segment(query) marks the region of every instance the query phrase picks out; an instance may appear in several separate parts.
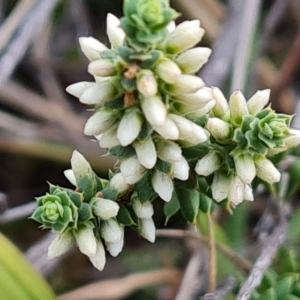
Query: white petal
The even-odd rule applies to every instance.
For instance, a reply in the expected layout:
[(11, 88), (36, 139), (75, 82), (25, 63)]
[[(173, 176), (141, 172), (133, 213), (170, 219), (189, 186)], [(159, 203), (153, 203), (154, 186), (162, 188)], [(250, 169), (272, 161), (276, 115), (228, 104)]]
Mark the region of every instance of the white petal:
[(104, 220), (108, 220), (109, 219), (117, 216), (119, 209), (120, 208), (117, 202), (108, 199), (100, 198), (94, 198), (93, 201), (93, 207), (92, 205), (93, 212), (94, 214)]
[(116, 124), (114, 125), (102, 134), (94, 137), (96, 137), (96, 139), (101, 138), (98, 140), (100, 140), (99, 144), (101, 148), (111, 148), (120, 145), (120, 143), (117, 137), (117, 134), (118, 124)]
[(181, 180), (187, 180), (189, 176), (189, 168), (190, 170), (188, 163), (184, 157), (182, 156), (181, 160), (176, 162), (172, 163), (172, 173), (174, 178), (177, 178)]
[(195, 169), (196, 173), (203, 176), (207, 176), (211, 174), (220, 168), (221, 164), (220, 157), (215, 151), (210, 151), (210, 152), (198, 161), (195, 167)]
[(104, 50), (105, 51), (109, 49), (103, 44), (99, 41), (92, 37), (80, 37), (79, 39), (79, 43), (82, 51), (89, 60), (92, 61), (96, 60), (101, 58), (101, 54)]
[(120, 26), (120, 21), (117, 17), (110, 13), (108, 13), (107, 18), (107, 34), (110, 42), (113, 48), (117, 48), (121, 46), (123, 46), (126, 35), (124, 31)]
[(106, 243), (116, 243), (120, 241), (124, 235), (124, 226), (120, 225), (115, 219), (110, 219), (106, 220), (101, 223), (101, 227), (100, 229), (102, 238), (104, 239)]
[(166, 123), (167, 110), (165, 105), (161, 99), (161, 98), (157, 96), (152, 96), (154, 97), (150, 97), (141, 99), (141, 106), (145, 116), (148, 122), (153, 126), (162, 126)]
[(264, 90), (260, 90), (255, 93), (247, 102), (248, 109), (250, 114), (255, 115), (263, 109), (267, 104), (269, 100), (270, 94), (270, 89), (266, 89)]
[(74, 173), (75, 172), (71, 169), (67, 169), (69, 170), (65, 170), (64, 173), (65, 177), (70, 181), (70, 183), (76, 187), (77, 185), (76, 179)]
[(90, 173), (92, 169), (89, 163), (84, 157), (82, 154), (75, 150), (74, 149), (71, 159), (71, 164), (74, 176), (75, 176), (76, 180), (76, 182), (79, 182), (80, 178)]
[(280, 173), (270, 160), (267, 159), (263, 157), (258, 159), (257, 160), (256, 158), (255, 163), (257, 174), (258, 177), (271, 184), (275, 182), (281, 181), (280, 180), (281, 175)]
[(105, 250), (101, 240), (97, 239), (97, 250), (95, 255), (90, 257), (89, 258), (94, 267), (101, 271), (102, 271), (106, 263), (106, 259)]
[(256, 170), (254, 162), (251, 156), (246, 154), (244, 155), (240, 155), (238, 158), (234, 159), (237, 174), (243, 182), (249, 184), (252, 182), (256, 175)]
[(90, 257), (91, 256), (95, 255), (97, 250), (97, 242), (95, 237), (94, 232), (92, 228), (86, 227), (87, 228), (81, 229), (79, 230), (74, 232), (75, 239), (80, 251), (84, 254)]
[(173, 163), (174, 162), (180, 161), (182, 157), (182, 150), (179, 145), (174, 142), (168, 140), (164, 140), (162, 139), (157, 142), (157, 154), (160, 159), (165, 161)]
[(219, 202), (227, 198), (228, 194), (229, 182), (229, 177), (219, 172), (216, 172), (214, 175), (213, 181), (211, 187), (213, 198), (215, 201)]
[(152, 177), (152, 185), (155, 191), (159, 196), (162, 199), (167, 202), (171, 200), (174, 187), (173, 186), (173, 182), (169, 175), (156, 169), (153, 174)]
[(141, 236), (142, 236), (149, 241), (153, 243), (155, 242), (155, 232), (156, 230), (154, 222), (152, 218), (143, 218), (141, 219), (140, 220), (140, 229), (139, 229)]
[(250, 201), (254, 201), (253, 191), (251, 187), (247, 184), (245, 185), (244, 196), (244, 200)]
[(157, 160), (157, 156), (155, 146), (151, 137), (150, 135), (150, 137), (142, 141), (136, 141), (133, 145), (135, 149), (138, 158), (140, 162), (144, 167), (148, 169), (152, 169), (155, 165)]
[(78, 98), (89, 88), (94, 86), (97, 85), (95, 82), (91, 82), (81, 81), (83, 82), (78, 82), (74, 84), (69, 85), (66, 89), (67, 92), (72, 95)]
[(164, 138), (168, 140), (177, 140), (179, 137), (179, 130), (177, 126), (173, 120), (167, 116), (164, 124), (160, 126), (155, 126), (152, 124), (153, 129)]
[(138, 218), (150, 218), (152, 217), (154, 212), (152, 203), (149, 201), (142, 202), (137, 199), (138, 198), (133, 198), (132, 201), (132, 207)]
[(124, 244), (124, 236), (120, 239), (121, 240), (115, 243), (106, 243), (106, 247), (109, 253), (114, 257), (115, 257), (122, 251)]
[(75, 241), (73, 235), (70, 233), (64, 233), (60, 235), (59, 234), (54, 238), (48, 248), (48, 252), (47, 255), (48, 259), (52, 259), (58, 256), (62, 255), (72, 248), (72, 247), (75, 243)]
[(233, 175), (230, 177), (229, 186), (228, 197), (229, 201), (236, 205), (240, 204), (244, 199), (245, 188), (245, 184), (240, 180), (239, 176), (235, 175)]
[(124, 194), (128, 190), (129, 186), (125, 181), (125, 180), (122, 174), (120, 173), (116, 173), (111, 179), (109, 183), (109, 186), (117, 190), (119, 194), (120, 195)]
[(144, 175), (147, 170), (147, 169), (142, 166), (139, 161), (136, 155), (132, 157), (123, 159), (120, 164), (120, 169), (121, 173), (124, 178), (124, 179), (127, 184), (134, 184), (140, 180)]

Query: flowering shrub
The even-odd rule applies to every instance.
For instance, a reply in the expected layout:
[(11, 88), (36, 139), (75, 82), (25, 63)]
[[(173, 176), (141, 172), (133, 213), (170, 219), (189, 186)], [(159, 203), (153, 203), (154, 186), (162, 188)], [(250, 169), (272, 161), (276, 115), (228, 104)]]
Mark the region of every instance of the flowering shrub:
[(124, 17), (120, 20), (111, 14), (107, 15), (107, 32), (111, 49), (92, 37), (84, 37), (79, 40), (82, 51), (89, 60), (88, 71), (95, 78), (94, 82), (78, 82), (67, 87), (67, 92), (79, 98), (80, 102), (93, 107), (93, 115), (88, 119), (84, 129), (85, 134), (94, 137), (102, 148), (107, 148), (108, 154), (116, 156), (119, 164), (115, 172), (110, 172), (108, 180), (99, 178), (82, 155), (75, 150), (71, 159), (72, 169), (65, 172), (66, 176), (75, 187), (75, 191), (51, 185), (49, 195), (37, 198), (38, 207), (31, 217), (44, 226), (58, 233), (49, 248), (48, 257), (60, 255), (69, 249), (73, 244), (77, 244), (81, 252), (88, 256), (95, 267), (102, 271), (105, 264), (105, 246), (112, 256), (118, 255), (122, 250), (124, 242), (124, 226), (134, 227), (143, 237), (151, 242), (155, 242), (155, 227), (152, 217), (154, 213), (152, 203), (157, 197), (165, 201), (164, 212), (167, 219), (180, 210), (188, 222), (195, 223), (198, 213), (209, 214), (218, 203), (230, 209), (246, 200), (253, 201), (252, 182), (256, 176), (270, 184), (280, 181), (280, 173), (270, 160), (272, 156), (300, 143), (300, 132), (289, 128), (291, 116), (275, 113), (268, 105), (270, 90), (259, 91), (247, 101), (240, 91), (233, 92), (228, 103), (219, 88), (206, 86), (202, 79), (194, 75), (208, 60), (212, 50), (204, 47), (195, 47), (200, 41), (204, 33), (199, 20), (185, 21), (175, 27), (174, 19), (179, 15), (169, 5), (168, 0), (124, 0)]

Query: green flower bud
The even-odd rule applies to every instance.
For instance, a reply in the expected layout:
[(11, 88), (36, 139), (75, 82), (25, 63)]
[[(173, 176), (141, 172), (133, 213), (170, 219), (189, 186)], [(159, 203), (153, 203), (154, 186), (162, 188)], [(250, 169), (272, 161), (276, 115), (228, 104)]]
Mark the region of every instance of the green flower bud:
[(247, 105), (248, 109), (250, 114), (255, 116), (255, 115), (263, 109), (267, 104), (269, 100), (270, 94), (270, 89), (264, 89), (266, 90), (258, 91), (248, 100)]
[(97, 239), (97, 249), (95, 255), (89, 257), (89, 259), (95, 268), (101, 271), (102, 271), (106, 263), (106, 259), (105, 250), (102, 241), (99, 239)]
[(156, 66), (155, 69), (156, 74), (164, 81), (171, 84), (175, 83), (175, 82), (179, 77), (181, 75), (181, 71), (177, 64), (171, 60), (167, 58), (163, 58), (165, 59), (161, 59)]
[(116, 75), (117, 69), (115, 64), (112, 60), (106, 59), (97, 59), (99, 60), (92, 61), (88, 66), (88, 71), (91, 75), (96, 76), (104, 77)]
[(232, 138), (233, 133), (232, 128), (230, 124), (218, 118), (214, 118), (214, 117), (208, 119), (206, 126), (211, 135), (220, 143), (225, 143), (229, 142)]
[(258, 177), (271, 184), (275, 182), (281, 181), (280, 180), (281, 175), (280, 173), (273, 164), (272, 162), (264, 157), (260, 157), (254, 160), (255, 163), (257, 175)]
[(229, 102), (230, 112), (231, 116), (231, 120), (234, 125), (239, 126), (241, 125), (243, 116), (249, 114), (247, 105), (246, 100), (243, 94), (239, 91), (235, 91), (231, 96)]
[(96, 238), (94, 234), (93, 228), (89, 226), (85, 226), (74, 232), (75, 239), (80, 251), (81, 252), (89, 257), (93, 256), (96, 254), (97, 250), (97, 242)]
[(142, 237), (153, 243), (155, 242), (155, 232), (156, 230), (154, 222), (152, 218), (143, 218), (139, 220), (139, 231)]
[(132, 201), (132, 206), (134, 211), (138, 218), (150, 218), (153, 216), (154, 212), (152, 203), (150, 201), (140, 202), (137, 198), (133, 198)]
[(110, 42), (113, 48), (115, 48), (115, 49), (121, 46), (123, 46), (126, 36), (125, 32), (124, 31), (120, 26), (120, 21), (117, 17), (110, 13), (108, 13), (107, 18), (107, 34)]
[(75, 244), (75, 240), (71, 232), (70, 231), (66, 231), (66, 232), (56, 235), (56, 236), (49, 245), (47, 255), (48, 259), (52, 259), (59, 256), (64, 254), (71, 249), (74, 244)]
[(219, 202), (227, 198), (228, 197), (229, 187), (229, 180), (228, 175), (221, 172), (215, 172), (213, 180), (211, 187), (213, 199), (218, 202)]
[(139, 161), (137, 156), (131, 156), (133, 157), (126, 158), (122, 160), (121, 161), (120, 166), (120, 170), (122, 175), (124, 179), (127, 184), (134, 184), (140, 180), (145, 174), (147, 170), (147, 169), (142, 166)]
[(199, 160), (198, 161), (195, 167), (195, 169), (196, 173), (203, 176), (207, 176), (213, 173), (221, 167), (222, 163), (220, 155), (215, 151), (210, 151), (209, 153)]
[(87, 58), (91, 61), (93, 61), (101, 58), (101, 54), (104, 50), (105, 51), (109, 49), (103, 44), (99, 41), (92, 37), (80, 37), (79, 39), (79, 43), (82, 51)]
[(249, 184), (252, 182), (256, 175), (256, 170), (254, 162), (250, 154), (242, 154), (235, 158), (234, 156), (234, 158), (235, 166), (237, 174), (243, 182)]
[(139, 141), (135, 141), (133, 145), (140, 163), (146, 168), (148, 169), (152, 169), (155, 165), (157, 160), (157, 155), (156, 151), (155, 146), (151, 137), (150, 135), (149, 137), (144, 140)]
[(92, 209), (94, 214), (104, 220), (108, 220), (109, 219), (117, 216), (119, 209), (119, 204), (114, 201), (107, 199), (105, 199), (96, 197), (92, 199)]
[(216, 103), (212, 111), (215, 117), (223, 118), (229, 111), (229, 106), (227, 101), (220, 89), (216, 87), (211, 87), (213, 99), (217, 100), (216, 101)]
[(203, 47), (195, 47), (197, 48), (190, 49), (180, 54), (175, 60), (175, 61), (179, 66), (184, 73), (189, 74), (193, 74), (199, 71), (200, 68), (207, 62), (209, 57), (211, 54), (211, 49)]
[(168, 202), (171, 200), (174, 187), (173, 186), (173, 182), (169, 175), (163, 172), (156, 169), (155, 169), (152, 175), (152, 180), (151, 180), (153, 188), (160, 198), (165, 201)]
[(144, 96), (147, 97), (151, 97), (156, 95), (158, 90), (157, 84), (156, 80), (152, 71), (148, 70), (143, 70), (139, 72), (137, 76), (137, 88), (140, 93)]

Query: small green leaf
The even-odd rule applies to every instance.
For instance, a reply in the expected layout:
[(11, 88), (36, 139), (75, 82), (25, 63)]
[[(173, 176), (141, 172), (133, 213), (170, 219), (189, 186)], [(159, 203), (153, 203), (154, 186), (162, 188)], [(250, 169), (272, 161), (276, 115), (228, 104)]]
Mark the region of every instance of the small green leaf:
[(118, 54), (113, 50), (106, 50), (102, 52), (101, 51), (101, 55), (102, 59), (116, 59), (118, 58)]
[(135, 91), (137, 87), (136, 86), (136, 80), (134, 79), (129, 79), (125, 77), (123, 77), (121, 81), (122, 85), (122, 86), (126, 91), (131, 92)]
[(94, 218), (93, 215), (91, 207), (91, 205), (87, 203), (83, 203), (79, 211), (78, 212), (78, 219), (80, 222), (84, 222), (89, 220), (93, 218)]
[(118, 222), (125, 225), (125, 226), (129, 226), (136, 225), (136, 224), (131, 215), (129, 211), (124, 205), (120, 205), (120, 208), (117, 217)]
[(286, 299), (286, 296), (291, 292), (295, 281), (294, 278), (290, 277), (285, 277), (276, 283), (275, 290), (277, 297), (277, 299)]
[(117, 200), (118, 196), (118, 190), (117, 190), (113, 188), (106, 188), (102, 190), (101, 191), (102, 195), (103, 193), (103, 198), (111, 200)]
[(135, 188), (136, 194), (138, 198), (141, 202), (150, 201), (154, 200), (157, 196), (157, 194), (154, 190), (152, 186), (151, 179), (151, 173), (149, 172), (147, 172), (140, 181), (135, 184)]
[(172, 169), (172, 164), (168, 162), (158, 159), (156, 164), (156, 168), (161, 171), (167, 174), (171, 174), (170, 173)]
[(164, 213), (167, 219), (166, 222), (172, 216), (177, 213), (180, 208), (180, 206), (178, 198), (176, 193), (174, 192), (173, 191), (172, 197), (170, 201), (165, 203), (164, 206)]
[(200, 210), (206, 214), (210, 214), (212, 211), (213, 200), (204, 193), (201, 192), (199, 195), (200, 199)]
[(124, 158), (128, 158), (134, 156), (135, 154), (135, 149), (131, 146), (124, 147), (122, 146), (116, 146), (109, 149), (109, 154), (115, 156), (120, 159)]
[(281, 299), (276, 297), (276, 293), (274, 288), (271, 288), (267, 290), (261, 295), (260, 296), (257, 300), (274, 300)]

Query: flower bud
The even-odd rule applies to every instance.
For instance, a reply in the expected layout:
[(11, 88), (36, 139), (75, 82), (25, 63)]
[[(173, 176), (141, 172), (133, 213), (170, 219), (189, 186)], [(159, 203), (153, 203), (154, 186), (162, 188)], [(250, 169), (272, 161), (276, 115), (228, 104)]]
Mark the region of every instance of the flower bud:
[(222, 164), (219, 154), (215, 151), (210, 151), (209, 153), (199, 160), (198, 161), (195, 167), (195, 169), (196, 173), (203, 176), (207, 176), (211, 174), (220, 168)]
[(106, 259), (105, 250), (102, 241), (99, 239), (97, 239), (97, 250), (95, 255), (90, 257), (89, 258), (89, 259), (95, 268), (101, 271), (102, 271), (106, 263)]
[(246, 184), (245, 185), (244, 196), (244, 200), (250, 201), (254, 201), (253, 191), (250, 185)]
[(213, 199), (218, 202), (219, 202), (227, 198), (228, 194), (229, 183), (229, 179), (227, 175), (220, 172), (216, 172), (214, 175), (213, 181), (211, 187)]
[(256, 172), (258, 177), (271, 184), (280, 180), (281, 175), (280, 173), (273, 164), (272, 162), (264, 157), (259, 157), (261, 158), (255, 159)]
[(267, 104), (269, 100), (270, 94), (270, 89), (266, 89), (264, 90), (260, 90), (258, 91), (248, 100), (247, 105), (248, 109), (250, 114), (255, 116), (255, 115), (263, 109)]
[(173, 177), (184, 181), (188, 179), (189, 175), (189, 168), (190, 170), (188, 163), (184, 157), (182, 155), (181, 160), (172, 163), (172, 175)]
[(154, 222), (152, 218), (142, 218), (141, 220), (140, 218), (140, 222), (139, 227), (140, 225), (139, 231), (142, 237), (153, 243), (155, 242), (155, 230), (156, 230)]
[(65, 254), (67, 251), (71, 249), (75, 242), (74, 238), (70, 231), (69, 231), (64, 232), (64, 233), (56, 235), (56, 236), (49, 245), (47, 255), (48, 259), (52, 259), (61, 255)]
[(216, 103), (212, 111), (214, 115), (215, 116), (221, 118), (226, 115), (226, 114), (229, 110), (229, 106), (227, 101), (220, 89), (216, 87), (211, 87), (213, 99), (217, 100), (216, 101)]
[(171, 21), (166, 27), (167, 31), (170, 32), (174, 31), (176, 27), (176, 25), (175, 21)]
[(252, 182), (256, 175), (256, 170), (254, 162), (250, 154), (242, 154), (235, 158), (234, 157), (235, 166), (237, 174), (243, 182), (249, 184)]
[(122, 251), (124, 244), (124, 234), (121, 239), (119, 239), (121, 240), (115, 243), (106, 243), (106, 247), (109, 253), (114, 257), (115, 257)]
[(130, 186), (126, 183), (124, 178), (122, 174), (120, 173), (116, 173), (111, 179), (109, 183), (109, 186), (117, 190), (119, 195), (122, 195), (126, 193), (129, 187)]
[(117, 120), (117, 118), (116, 114), (112, 110), (104, 108), (102, 108), (94, 113), (87, 121), (85, 125), (84, 132), (86, 135), (98, 135), (105, 132), (113, 126)]
[(150, 218), (153, 216), (154, 212), (152, 203), (149, 201), (142, 202), (137, 199), (138, 198), (133, 198), (132, 202), (132, 206), (134, 211), (138, 218)]
[(77, 183), (79, 180), (79, 179), (87, 174), (91, 171), (91, 167), (89, 163), (84, 157), (82, 154), (75, 150), (74, 149), (71, 159), (71, 164), (74, 176), (75, 176)]
[(208, 103), (209, 101), (213, 99), (213, 94), (212, 96), (211, 88), (205, 87), (203, 87), (196, 92), (194, 93), (186, 93), (182, 94), (180, 93), (175, 95), (177, 101), (189, 105), (204, 105)]
[(69, 180), (70, 183), (76, 187), (77, 185), (77, 184), (74, 172), (72, 169), (67, 169), (69, 170), (65, 170), (64, 173), (65, 177)]
[(115, 48), (115, 49), (121, 46), (123, 46), (126, 35), (124, 31), (120, 26), (120, 21), (117, 17), (110, 13), (108, 13), (107, 18), (107, 34), (110, 42), (113, 48)]
[[(194, 107), (190, 105), (184, 105), (180, 107), (180, 110), (181, 112), (189, 114), (190, 117), (197, 118), (203, 116), (211, 111), (211, 110), (215, 105), (216, 101), (212, 99), (209, 102), (202, 106), (195, 105)], [(182, 109), (183, 107), (183, 111)]]
[(107, 199), (106, 199), (95, 197), (94, 199), (93, 197), (93, 202), (92, 209), (94, 214), (104, 220), (108, 220), (109, 219), (117, 216), (119, 209), (119, 205), (114, 201)]
[(225, 143), (229, 141), (231, 139), (232, 133), (232, 129), (229, 123), (226, 122), (218, 118), (217, 118), (211, 117), (213, 118), (209, 118), (206, 125), (207, 128), (211, 134), (217, 141), (221, 143)]
[(102, 238), (108, 243), (116, 243), (120, 241), (123, 238), (124, 234), (124, 227), (118, 223), (115, 219), (110, 219), (103, 221), (101, 224), (101, 230), (100, 228)]
[(177, 64), (171, 60), (166, 58), (162, 59), (161, 59), (156, 66), (155, 69), (156, 74), (164, 81), (171, 84), (175, 82), (179, 77), (181, 75), (181, 71)]
[(72, 95), (78, 98), (89, 88), (95, 86), (96, 84), (95, 82), (91, 82), (81, 81), (83, 82), (78, 82), (74, 84), (69, 85), (66, 89), (67, 92)]
[(119, 124), (117, 132), (117, 137), (119, 141), (122, 146), (127, 146), (131, 144), (138, 136), (141, 130), (143, 121), (142, 120), (140, 112), (135, 108), (132, 109), (130, 108), (125, 111), (125, 112)]
[(287, 150), (289, 148), (287, 147), (277, 147), (279, 148), (274, 148), (268, 149), (267, 155), (265, 156), (270, 157), (271, 157), (276, 155)]
[(182, 156), (182, 150), (179, 145), (174, 142), (167, 140), (161, 139), (157, 144), (157, 154), (160, 159), (171, 163), (176, 162), (181, 160)]
[(94, 85), (86, 89), (80, 96), (79, 101), (84, 104), (91, 105), (103, 105), (108, 101), (115, 97), (117, 95), (118, 91), (114, 85), (112, 84), (110, 80), (105, 80), (105, 81), (94, 83)]
[(160, 198), (167, 202), (171, 200), (174, 187), (173, 186), (173, 182), (169, 175), (163, 172), (156, 169), (155, 169), (152, 176), (152, 184), (153, 188)]
[(290, 131), (291, 135), (288, 137), (284, 139), (285, 145), (290, 148), (291, 147), (295, 147), (299, 145), (300, 141), (300, 130), (294, 129), (290, 129)]
[(244, 96), (240, 91), (235, 91), (231, 96), (229, 102), (230, 111), (231, 117), (232, 122), (237, 126), (240, 126), (242, 122), (242, 117), (245, 115), (249, 114), (245, 97)]
[(167, 116), (166, 119), (165, 123), (160, 126), (155, 126), (152, 124), (153, 129), (160, 135), (165, 139), (170, 140), (177, 140), (179, 137), (179, 130), (177, 126), (173, 120)]
[(169, 53), (179, 53), (191, 48), (201, 41), (201, 39), (204, 34), (204, 29), (200, 27), (200, 21), (198, 20), (195, 20), (191, 21), (187, 21), (183, 22), (176, 27), (172, 32), (168, 34), (166, 44), (166, 48)]
[(162, 100), (159, 96), (152, 96), (154, 97), (150, 97), (141, 99), (141, 107), (146, 118), (149, 123), (154, 126), (162, 126), (164, 125), (166, 121), (167, 111), (166, 107)]
[(178, 94), (193, 93), (197, 92), (197, 91), (205, 86), (205, 84), (201, 78), (193, 75), (182, 74), (184, 75), (180, 75), (174, 83), (171, 88), (172, 93)]
[(172, 114), (169, 114), (170, 118), (174, 121), (179, 130), (179, 139), (187, 142), (191, 144), (192, 145), (196, 145), (205, 142), (208, 138), (208, 137), (204, 129), (198, 125), (187, 119), (183, 117)]
[(142, 166), (139, 161), (136, 155), (128, 158), (121, 160), (120, 166), (120, 170), (122, 175), (124, 179), (127, 184), (134, 184), (140, 180), (144, 175), (147, 169)]
[(230, 202), (231, 202), (235, 205), (237, 205), (241, 203), (244, 199), (245, 185), (237, 175), (232, 175), (230, 176), (229, 185), (228, 198)]
[(148, 169), (152, 169), (155, 165), (157, 160), (157, 155), (156, 151), (155, 146), (151, 137), (150, 135), (147, 139), (139, 141), (135, 141), (133, 145), (140, 163), (146, 168)]
[(91, 75), (96, 76), (104, 77), (116, 75), (116, 72), (117, 70), (115, 65), (114, 62), (108, 59), (97, 59), (99, 60), (92, 61), (88, 66), (88, 71)]
[(78, 230), (74, 232), (75, 239), (80, 251), (84, 254), (90, 257), (95, 255), (97, 250), (97, 242), (94, 233), (93, 228), (89, 227), (85, 227), (83, 228)]
[(113, 126), (103, 133), (94, 137), (98, 140), (100, 140), (99, 144), (101, 148), (111, 148), (121, 144), (120, 143), (117, 137), (117, 134), (118, 124), (113, 125)]
[(99, 41), (92, 37), (80, 37), (79, 39), (79, 43), (82, 51), (87, 58), (91, 61), (93, 61), (101, 58), (101, 54), (104, 50), (105, 51), (109, 49), (103, 44)]
[(179, 66), (184, 73), (189, 74), (193, 74), (197, 72), (205, 63), (207, 63), (208, 59), (211, 54), (211, 49), (203, 47), (195, 47), (197, 48), (190, 49), (180, 54), (175, 60), (175, 61)]
[(148, 70), (143, 70), (139, 72), (137, 76), (137, 88), (140, 93), (144, 96), (147, 97), (151, 97), (156, 95), (158, 90), (156, 80), (152, 71)]

